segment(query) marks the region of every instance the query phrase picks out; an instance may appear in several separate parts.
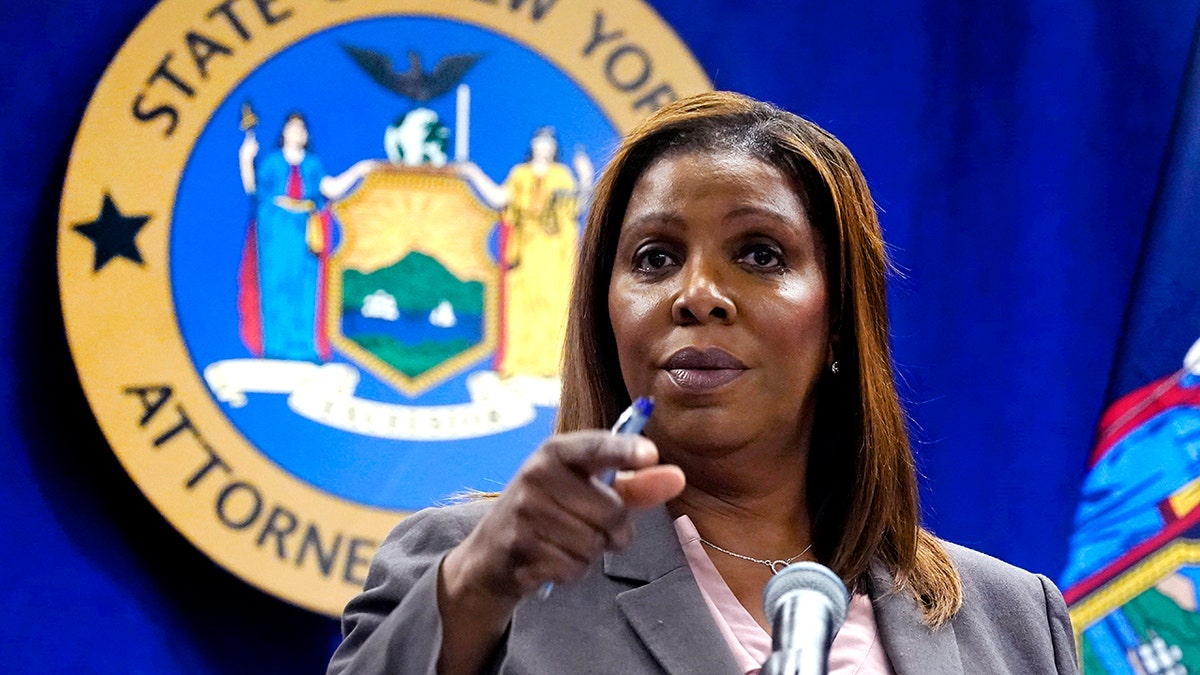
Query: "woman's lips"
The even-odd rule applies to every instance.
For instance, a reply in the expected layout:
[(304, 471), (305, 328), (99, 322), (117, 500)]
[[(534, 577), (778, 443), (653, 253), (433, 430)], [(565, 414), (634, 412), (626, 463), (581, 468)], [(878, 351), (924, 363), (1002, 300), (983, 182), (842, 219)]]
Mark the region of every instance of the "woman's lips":
[(675, 384), (686, 391), (701, 392), (718, 388), (740, 377), (746, 371), (746, 366), (738, 359), (724, 350), (716, 347), (701, 350), (693, 347), (687, 347), (676, 352), (669, 357), (663, 367)]
[(680, 388), (688, 391), (697, 392), (712, 390), (728, 383), (741, 376), (745, 371), (741, 369), (670, 369), (666, 371), (674, 383)]

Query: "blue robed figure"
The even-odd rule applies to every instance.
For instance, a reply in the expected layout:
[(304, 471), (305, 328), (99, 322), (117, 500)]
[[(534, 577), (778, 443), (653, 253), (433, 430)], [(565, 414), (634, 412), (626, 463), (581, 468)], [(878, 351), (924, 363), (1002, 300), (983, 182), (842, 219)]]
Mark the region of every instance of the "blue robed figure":
[(325, 303), (325, 273), (333, 227), (327, 203), (340, 198), (378, 164), (373, 160), (360, 161), (339, 176), (328, 176), (320, 159), (310, 152), (307, 120), (299, 113), (292, 113), (285, 119), (278, 150), (269, 154), (255, 167), (258, 144), (250, 128), (238, 154), (244, 191), (254, 199), (254, 213), (239, 275), (239, 309), (242, 339), (253, 355), (273, 359), (320, 362), (330, 359), (330, 347), (320, 309)]

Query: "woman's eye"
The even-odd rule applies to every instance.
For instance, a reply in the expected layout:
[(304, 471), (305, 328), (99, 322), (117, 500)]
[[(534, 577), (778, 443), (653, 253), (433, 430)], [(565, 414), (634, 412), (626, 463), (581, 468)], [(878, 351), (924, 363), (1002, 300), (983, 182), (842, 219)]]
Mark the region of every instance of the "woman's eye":
[(781, 252), (776, 248), (766, 245), (755, 245), (747, 250), (740, 259), (744, 262), (754, 267), (771, 269), (783, 267), (784, 261)]
[(648, 249), (638, 253), (635, 259), (635, 266), (638, 270), (647, 271), (655, 271), (660, 270), (672, 264), (673, 260), (672, 256), (664, 250), (658, 249)]

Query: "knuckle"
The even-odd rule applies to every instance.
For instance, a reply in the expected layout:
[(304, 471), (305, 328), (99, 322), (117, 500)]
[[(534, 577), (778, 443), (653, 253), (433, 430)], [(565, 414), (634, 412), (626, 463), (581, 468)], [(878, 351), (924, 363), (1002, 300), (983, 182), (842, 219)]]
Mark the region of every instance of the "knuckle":
[(614, 491), (612, 494), (612, 505), (605, 513), (605, 523), (606, 529), (612, 530), (621, 526), (626, 520), (628, 516), (628, 512), (619, 496)]
[(621, 549), (625, 548), (630, 543), (632, 539), (630, 530), (626, 527), (621, 527), (611, 532), (608, 544), (609, 548)]
[(532, 551), (525, 547), (518, 547), (510, 550), (509, 556), (511, 565), (514, 570), (514, 576), (520, 575), (522, 571), (528, 569), (535, 559)]
[(605, 532), (609, 545), (623, 539), (628, 538), (628, 521), (623, 515), (609, 522), (606, 527)]
[(511, 509), (514, 517), (517, 521), (528, 521), (535, 515), (535, 504), (528, 498), (523, 495), (520, 499), (515, 499)]
[(609, 540), (609, 534), (604, 531), (593, 530), (590, 537), (587, 558), (592, 559), (607, 547)]
[(553, 448), (555, 453), (566, 463), (576, 464), (580, 463), (593, 464), (599, 461), (603, 461), (614, 453), (614, 436), (606, 432), (597, 430), (584, 430), (555, 436)]
[(584, 577), (590, 567), (590, 563), (572, 560), (563, 565), (560, 571), (560, 580), (566, 583), (573, 583), (578, 581)]
[(513, 578), (513, 583), (520, 594), (527, 593), (543, 583), (542, 575), (538, 574), (534, 569), (527, 567), (523, 567), (514, 571)]

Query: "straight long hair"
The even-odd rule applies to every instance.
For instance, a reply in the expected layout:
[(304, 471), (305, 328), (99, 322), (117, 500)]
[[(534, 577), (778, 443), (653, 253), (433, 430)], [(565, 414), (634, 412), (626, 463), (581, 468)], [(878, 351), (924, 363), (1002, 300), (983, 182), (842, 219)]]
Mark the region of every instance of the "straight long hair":
[(609, 426), (631, 401), (621, 375), (608, 306), (608, 293), (618, 237), (634, 185), (652, 161), (672, 152), (739, 151), (775, 166), (787, 178), (804, 204), (823, 244), (830, 305), (832, 351), (840, 367), (837, 374), (825, 373), (817, 384), (814, 426), (806, 477), (815, 556), (854, 586), (862, 585), (873, 562), (885, 564), (896, 578), (899, 590), (909, 592), (923, 605), (925, 620), (933, 626), (946, 622), (962, 607), (961, 580), (941, 544), (921, 527), (914, 461), (892, 369), (886, 301), (886, 277), (890, 270), (875, 209), (864, 176), (846, 146), (819, 126), (767, 103), (729, 92), (711, 92), (680, 100), (657, 111), (625, 138), (597, 183), (582, 240), (569, 313), (562, 374), (562, 394), (557, 426), (559, 432)]

